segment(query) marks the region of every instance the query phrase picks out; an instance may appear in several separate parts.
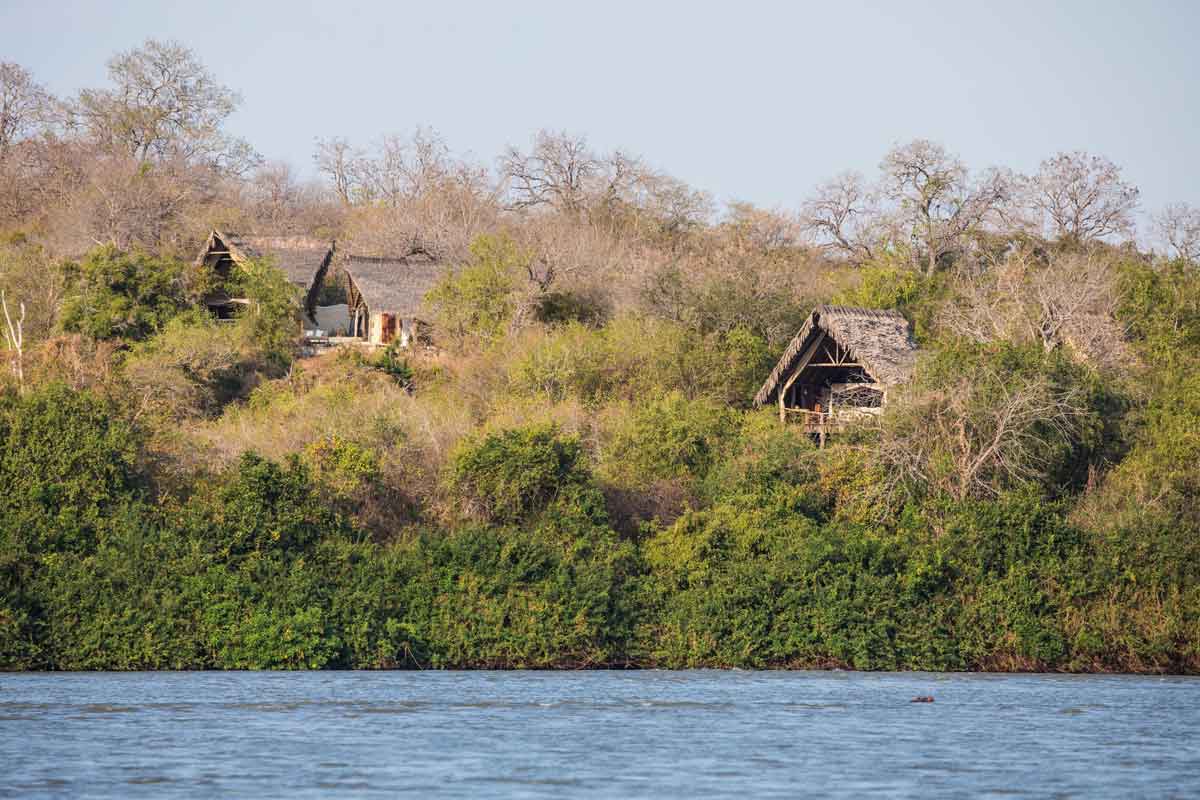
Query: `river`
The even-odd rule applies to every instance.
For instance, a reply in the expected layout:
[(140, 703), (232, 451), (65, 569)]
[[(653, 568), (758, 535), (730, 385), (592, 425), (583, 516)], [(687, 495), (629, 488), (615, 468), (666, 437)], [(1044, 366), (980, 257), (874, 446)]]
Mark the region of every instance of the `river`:
[[(841, 672), (599, 671), (595, 672), (396, 672), (0, 674), (0, 796), (127, 797), (530, 797), (903, 797), (1200, 797), (1200, 679), (1158, 677), (845, 673)], [(928, 694), (934, 703), (910, 702)]]

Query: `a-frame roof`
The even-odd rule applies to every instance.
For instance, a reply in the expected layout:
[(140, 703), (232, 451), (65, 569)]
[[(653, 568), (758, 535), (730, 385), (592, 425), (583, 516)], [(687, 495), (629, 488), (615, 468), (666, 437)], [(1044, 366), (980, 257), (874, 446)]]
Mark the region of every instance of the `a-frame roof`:
[(257, 235), (227, 234), (215, 229), (208, 238), (198, 260), (202, 262), (207, 255), (220, 245), (224, 245), (232, 260), (241, 263), (254, 259), (268, 259), (287, 276), (290, 282), (308, 290), (320, 274), (329, 264), (334, 252), (334, 244), (330, 241), (306, 236), (284, 235)]
[(342, 267), (372, 313), (390, 313), (413, 318), (419, 314), (425, 295), (447, 271), (447, 264), (422, 254), (414, 254), (404, 257), (373, 257), (353, 255), (344, 260)]
[(912, 337), (908, 321), (898, 311), (822, 305), (815, 309), (789, 344), (774, 369), (754, 398), (755, 405), (760, 406), (772, 402), (781, 381), (785, 380), (814, 339), (823, 332), (830, 336), (859, 363), (875, 382), (885, 385), (896, 385), (909, 380), (916, 358), (916, 345)]

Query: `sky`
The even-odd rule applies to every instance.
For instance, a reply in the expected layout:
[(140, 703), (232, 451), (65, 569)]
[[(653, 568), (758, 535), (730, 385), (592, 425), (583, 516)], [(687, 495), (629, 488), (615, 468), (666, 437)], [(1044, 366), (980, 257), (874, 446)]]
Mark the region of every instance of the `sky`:
[(795, 208), (817, 183), (848, 168), (872, 175), (889, 147), (918, 137), (938, 140), (975, 170), (996, 164), (1029, 173), (1056, 151), (1081, 149), (1108, 156), (1141, 191), (1145, 213), (1177, 200), (1200, 205), (1200, 2), (967, 2), (777, 2), (520, 2), (303, 2), (299, 0), (107, 0), (0, 0), (0, 60), (17, 61), (60, 96), (105, 83), (105, 62), (149, 38), (178, 40), (193, 49), (220, 80), (242, 94), (243, 104), (228, 126), (269, 159), (285, 160), (310, 176), (315, 138), (340, 136), (365, 145), (381, 136), (430, 125), (456, 150), (492, 164), (507, 145), (525, 146), (540, 128), (585, 135), (596, 150), (622, 149), (724, 201), (749, 201), (765, 207)]

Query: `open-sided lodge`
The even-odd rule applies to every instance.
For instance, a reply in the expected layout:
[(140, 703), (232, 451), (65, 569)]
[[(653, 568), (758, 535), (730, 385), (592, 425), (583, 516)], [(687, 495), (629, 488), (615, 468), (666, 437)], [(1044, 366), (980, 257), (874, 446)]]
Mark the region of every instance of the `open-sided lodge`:
[[(303, 306), (307, 316), (312, 317), (315, 312), (317, 297), (335, 255), (335, 246), (333, 242), (302, 236), (269, 236), (228, 234), (215, 229), (209, 236), (196, 262), (209, 268), (224, 282), (228, 278), (234, 265), (260, 259), (269, 261), (286, 275), (289, 280), (304, 292)], [(218, 289), (204, 299), (205, 305), (219, 319), (233, 319), (239, 307), (249, 302), (244, 298), (230, 296), (225, 289)]]
[(889, 389), (910, 379), (916, 355), (916, 346), (907, 320), (897, 311), (821, 305), (814, 310), (789, 345), (754, 399), (756, 407), (777, 404), (781, 421), (795, 420), (823, 440), (826, 433), (841, 429), (848, 421), (879, 413), (887, 401)]
[(447, 268), (444, 264), (424, 254), (415, 254), (403, 257), (372, 257), (351, 255), (341, 264), (346, 276), (348, 305), (351, 323), (350, 334), (374, 345), (386, 345), (397, 339), (404, 348), (416, 338), (421, 307), (425, 296)]

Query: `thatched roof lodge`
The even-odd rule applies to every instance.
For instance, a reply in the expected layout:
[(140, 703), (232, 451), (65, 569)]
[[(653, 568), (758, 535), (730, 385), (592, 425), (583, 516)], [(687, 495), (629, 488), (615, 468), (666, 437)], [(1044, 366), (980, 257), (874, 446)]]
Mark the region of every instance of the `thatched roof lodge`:
[(911, 376), (916, 357), (916, 347), (908, 321), (897, 311), (822, 305), (815, 309), (789, 344), (775, 367), (754, 398), (755, 406), (778, 405), (781, 422), (791, 415), (823, 435), (826, 426), (853, 416), (878, 413), (886, 402), (889, 388), (906, 382)]
[(370, 344), (387, 345), (399, 336), (401, 346), (407, 346), (416, 335), (419, 315), (425, 296), (447, 269), (446, 264), (424, 253), (417, 253), (402, 257), (375, 257), (351, 255), (341, 264), (347, 279), (347, 297), (351, 322), (351, 335), (364, 339)]
[[(234, 264), (243, 264), (252, 260), (267, 260), (284, 273), (290, 281), (304, 291), (304, 309), (310, 316), (314, 312), (317, 296), (335, 252), (335, 244), (330, 241), (304, 236), (285, 236), (229, 234), (213, 229), (197, 259), (197, 263), (212, 268), (220, 278), (227, 278)], [(219, 318), (232, 318), (237, 306), (245, 303), (245, 298), (233, 298), (222, 292), (216, 292), (205, 299), (206, 306)]]

